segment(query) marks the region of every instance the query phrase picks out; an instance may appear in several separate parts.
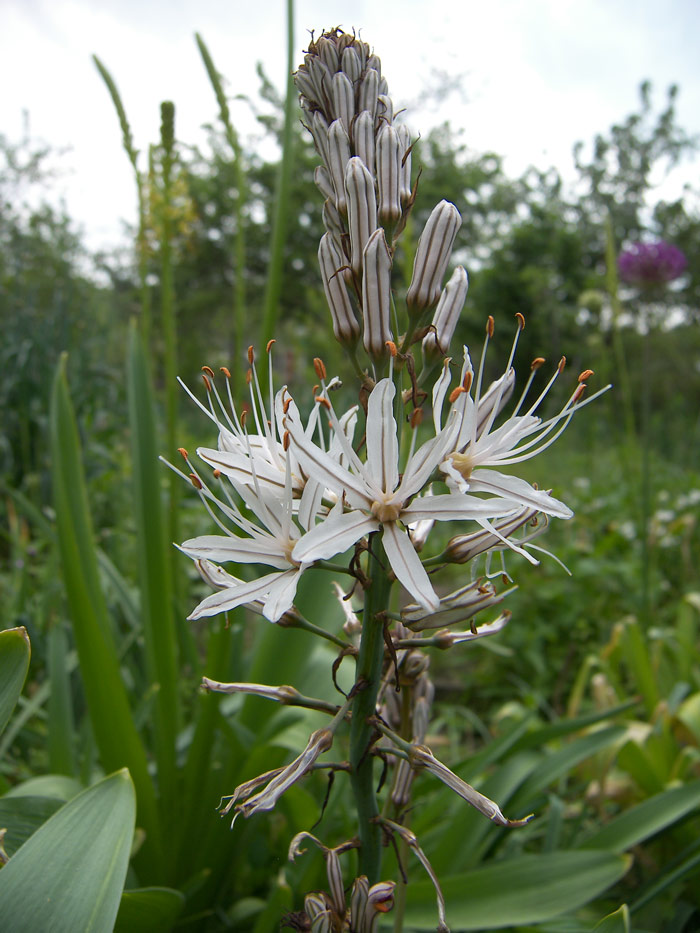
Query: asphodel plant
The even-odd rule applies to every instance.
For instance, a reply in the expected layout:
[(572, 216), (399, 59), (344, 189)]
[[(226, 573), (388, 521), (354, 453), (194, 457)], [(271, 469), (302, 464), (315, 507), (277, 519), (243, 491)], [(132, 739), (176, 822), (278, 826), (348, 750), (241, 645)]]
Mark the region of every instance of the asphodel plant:
[[(318, 263), (334, 336), (347, 353), (356, 382), (341, 385), (317, 357), (312, 410), (298, 404), (287, 387), (274, 388), (272, 340), (262, 351), (267, 358), (262, 375), (254, 348), (249, 348), (248, 400), (233, 398), (231, 371), (204, 368), (205, 402), (192, 397), (215, 426), (217, 445), (197, 449), (199, 467), (183, 448), (186, 472), (217, 527), (215, 533), (187, 540), (181, 546), (214, 590), (192, 612), (192, 620), (244, 606), (264, 617), (260, 624), (303, 627), (332, 643), (354, 666), (354, 684), (336, 705), (285, 685), (203, 682), (207, 690), (255, 695), (328, 714), (327, 726), (312, 733), (302, 753), (289, 764), (233, 788), (222, 811), (236, 819), (272, 809), (283, 794), (312, 771), (325, 769), (350, 783), (357, 816), (357, 833), (350, 839), (320, 840), (304, 826), (290, 843), (290, 858), (299, 857), (306, 839), (326, 858), (329, 891), (312, 893), (290, 921), (297, 929), (372, 931), (392, 905), (398, 880), (383, 876), (383, 846), (391, 837), (420, 860), (436, 887), (439, 930), (446, 930), (445, 907), (437, 878), (408, 824), (414, 780), (438, 780), (507, 832), (528, 821), (505, 817), (499, 806), (459, 778), (427, 746), (434, 690), (429, 671), (429, 650), (452, 648), (498, 633), (511, 619), (493, 579), (502, 577), (507, 551), (536, 564), (531, 541), (552, 518), (571, 519), (571, 509), (549, 492), (503, 470), (535, 456), (559, 436), (583, 401), (589, 370), (576, 377), (558, 413), (543, 419), (536, 412), (555, 381), (563, 379), (564, 359), (542, 378), (543, 359), (535, 359), (518, 389), (513, 361), (524, 319), (516, 319), (512, 349), (499, 378), (486, 386), (483, 369), (495, 321), (486, 320), (483, 346), (474, 364), (468, 348), (449, 348), (467, 291), (467, 274), (460, 265), (447, 277), (453, 245), (462, 220), (457, 206), (444, 200), (434, 207), (419, 237), (409, 287), (403, 290), (393, 276), (395, 250), (416, 198), (410, 131), (397, 117), (379, 59), (358, 37), (334, 29), (313, 40), (295, 77), (304, 119), (320, 158), (315, 178), (324, 201)], [(294, 603), (300, 576), (331, 566), (346, 579), (339, 592), (346, 619), (341, 631), (327, 631), (321, 620), (305, 619)], [(355, 851), (359, 870), (354, 881), (342, 878), (341, 855)], [(447, 545), (430, 543), (433, 529), (446, 521), (454, 531)], [(235, 575), (238, 564), (265, 565), (270, 572), (242, 579)], [(379, 756), (391, 772), (378, 793)]]

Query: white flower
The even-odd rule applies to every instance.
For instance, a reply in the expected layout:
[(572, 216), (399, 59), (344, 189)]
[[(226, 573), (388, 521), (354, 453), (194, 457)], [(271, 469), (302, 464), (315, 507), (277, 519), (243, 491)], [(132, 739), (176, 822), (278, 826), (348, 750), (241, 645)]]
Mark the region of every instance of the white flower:
[[(397, 427), (393, 413), (395, 387), (390, 379), (384, 379), (376, 384), (369, 397), (366, 430), (367, 460), (363, 463), (352, 448), (344, 432), (336, 428), (336, 436), (346, 455), (347, 466), (336, 461), (311, 441), (304, 430), (295, 405), (290, 403), (285, 422), (297, 460), (304, 472), (335, 492), (350, 508), (343, 513), (339, 510), (308, 531), (294, 547), (291, 558), (304, 564), (340, 554), (364, 536), (383, 528), (383, 545), (391, 567), (399, 581), (421, 605), (436, 611), (440, 602), (404, 526), (427, 519), (440, 521), (465, 519), (480, 522), (509, 514), (515, 507), (514, 503), (500, 499), (483, 500), (461, 493), (414, 498), (424, 487), (449, 450), (454, 450), (458, 423), (455, 418), (450, 418), (446, 427), (417, 449), (409, 459), (399, 482), (399, 457)], [(334, 428), (338, 423), (331, 406), (331, 423)]]

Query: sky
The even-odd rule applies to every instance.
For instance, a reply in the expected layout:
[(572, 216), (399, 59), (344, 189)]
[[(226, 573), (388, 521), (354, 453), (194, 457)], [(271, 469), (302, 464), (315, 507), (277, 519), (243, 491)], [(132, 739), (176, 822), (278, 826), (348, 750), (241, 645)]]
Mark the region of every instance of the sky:
[[(334, 26), (357, 29), (380, 57), (396, 106), (410, 105), (406, 118), (413, 132), (422, 134), (448, 118), (471, 149), (504, 154), (507, 170), (516, 175), (531, 164), (544, 168), (555, 164), (566, 178), (572, 176), (572, 147), (577, 140), (588, 141), (637, 107), (640, 81), (651, 78), (659, 107), (671, 82), (680, 84), (679, 119), (688, 132), (700, 133), (700, 69), (697, 56), (700, 4), (695, 0), (495, 0), (353, 0), (295, 0), (295, 43), (300, 63), (310, 30)], [(257, 94), (256, 62), (261, 61), (270, 79), (281, 89), (286, 79), (285, 0), (0, 0), (0, 133), (17, 142), (27, 113), (32, 136), (66, 151), (56, 163), (61, 172), (55, 188), (92, 249), (110, 248), (125, 242), (124, 222), (135, 222), (135, 190), (114, 110), (91, 59), (93, 52), (106, 64), (119, 88), (139, 150), (158, 140), (160, 101), (175, 101), (177, 138), (187, 145), (204, 142), (203, 124), (216, 121), (217, 106), (194, 40), (195, 31), (203, 36), (230, 93)], [(440, 102), (419, 103), (426, 88), (435, 88), (444, 76), (462, 78), (460, 90)], [(685, 166), (669, 184), (680, 191), (681, 181), (700, 182), (700, 160)], [(245, 104), (237, 103), (232, 112), (245, 137), (255, 127)]]

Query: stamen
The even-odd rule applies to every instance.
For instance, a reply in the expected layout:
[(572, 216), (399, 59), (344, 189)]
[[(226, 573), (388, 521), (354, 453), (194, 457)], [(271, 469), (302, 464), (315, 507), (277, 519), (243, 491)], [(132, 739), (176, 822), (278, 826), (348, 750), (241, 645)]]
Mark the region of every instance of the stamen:
[(410, 417), (410, 425), (412, 429), (417, 428), (422, 422), (424, 413), (422, 408), (416, 408), (412, 413)]
[(385, 341), (385, 345), (388, 349), (392, 357), (396, 357), (398, 351), (395, 343), (391, 340)]
[(202, 379), (206, 388), (207, 394), (211, 393), (212, 387), (209, 379), (206, 374), (202, 374)]
[(319, 396), (315, 396), (314, 401), (319, 404), (324, 406), (327, 410), (332, 411), (332, 407), (330, 402), (327, 397)]
[(562, 372), (565, 367), (566, 363), (566, 357), (562, 356), (561, 360), (559, 361), (558, 368), (559, 372)]
[(187, 462), (188, 458), (188, 453), (186, 449), (182, 447), (181, 446), (178, 450), (178, 451), (186, 462)]
[(488, 317), (486, 331), (488, 337), (491, 338), (493, 337), (495, 328), (495, 322), (493, 316), (489, 315)]
[(469, 393), (472, 384), (473, 378), (473, 371), (467, 371), (464, 378), (462, 385), (463, 388), (466, 393)]
[(272, 338), (268, 342), (266, 346), (266, 353), (270, 353), (272, 346), (276, 343), (276, 339)]
[(255, 356), (254, 355), (254, 349), (252, 345), (251, 344), (248, 348), (247, 355), (249, 363), (252, 367), (254, 360)]
[(546, 362), (545, 358), (539, 357), (533, 360), (531, 364), (531, 371), (536, 371)]
[(231, 375), (230, 370), (226, 367), (221, 366), (219, 370), (223, 373), (227, 380), (231, 379)]
[(594, 370), (586, 369), (579, 375), (578, 380), (579, 383), (582, 383), (589, 379), (594, 374)]
[(465, 388), (463, 386), (459, 386), (452, 390), (452, 391), (448, 397), (449, 404), (454, 404), (458, 397), (466, 392)]
[(524, 330), (525, 326), (525, 319), (521, 312), (517, 312), (515, 315), (516, 320), (518, 321), (518, 325), (520, 330)]
[(220, 470), (217, 468), (213, 470), (213, 474), (214, 478), (219, 479), (222, 475)]
[(201, 367), (202, 371), (207, 374), (210, 378), (212, 380), (214, 380), (215, 376), (215, 374), (212, 368), (206, 365)]
[(313, 363), (315, 371), (319, 379), (325, 382), (326, 376), (326, 368), (321, 358), (314, 358)]
[(199, 477), (194, 473), (190, 473), (189, 478), (193, 486), (199, 490), (203, 489), (203, 485)]

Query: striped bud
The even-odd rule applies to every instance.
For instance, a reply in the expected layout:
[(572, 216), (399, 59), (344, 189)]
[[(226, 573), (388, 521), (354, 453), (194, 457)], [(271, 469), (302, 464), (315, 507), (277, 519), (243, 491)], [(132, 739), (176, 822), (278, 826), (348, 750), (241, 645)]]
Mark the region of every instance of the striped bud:
[(295, 85), (300, 93), (304, 97), (308, 100), (317, 103), (317, 92), (308, 69), (307, 65), (301, 65), (294, 76)]
[(363, 929), (370, 933), (375, 933), (379, 928), (379, 924), (380, 916), (391, 911), (394, 905), (394, 896), (395, 882), (390, 881), (388, 882), (380, 882), (372, 886), (368, 893), (368, 900), (365, 911), (365, 923)]
[(328, 133), (329, 127), (327, 122), (320, 112), (316, 111), (311, 118), (309, 125), (309, 129), (314, 140), (316, 150), (324, 162), (328, 162)]
[(353, 135), (354, 149), (357, 156), (361, 158), (367, 169), (373, 173), (375, 168), (375, 144), (374, 121), (372, 114), (368, 110), (364, 110), (356, 117), (353, 127)]
[(370, 237), (365, 248), (363, 260), (362, 300), (363, 310), (363, 341), (366, 351), (375, 358), (383, 357), (386, 353), (386, 341), (391, 339), (390, 323), (391, 315), (391, 278), (392, 260), (382, 228), (378, 228)]
[(352, 886), (350, 904), (350, 921), (351, 929), (360, 931), (362, 928), (369, 890), (369, 883), (367, 877), (363, 875), (355, 879)]
[(354, 114), (354, 92), (352, 83), (345, 74), (339, 72), (334, 74), (331, 82), (333, 111), (336, 118), (340, 119), (347, 134), (349, 134), (351, 124)]
[(399, 136), (401, 159), (401, 171), (400, 194), (401, 202), (404, 207), (410, 200), (412, 194), (411, 179), (411, 153), (410, 151), (412, 142), (409, 130), (406, 126), (400, 125), (397, 131)]
[(344, 182), (346, 166), (350, 158), (349, 138), (340, 120), (337, 119), (330, 124), (328, 135), (328, 167), (335, 191), (335, 203), (338, 210), (341, 214), (345, 214), (347, 209), (345, 195), (345, 187)]
[(377, 214), (375, 190), (373, 178), (361, 159), (355, 155), (348, 161), (345, 173), (345, 187), (347, 202), (348, 223), (351, 247), (351, 265), (354, 272), (359, 276), (362, 270), (362, 262), (363, 252), (370, 236), (377, 229)]
[(380, 77), (378, 72), (371, 67), (366, 73), (360, 85), (358, 97), (358, 111), (366, 110), (370, 112), (373, 120), (376, 119), (378, 103), (378, 92)]
[(360, 56), (355, 48), (348, 47), (343, 50), (341, 60), (341, 69), (353, 83), (358, 81), (361, 75), (362, 69), (362, 64)]
[(394, 224), (401, 218), (402, 212), (400, 195), (401, 185), (401, 157), (399, 136), (395, 128), (390, 125), (385, 125), (378, 133), (376, 143), (376, 165), (378, 188), (378, 216), (381, 223), (388, 224)]
[(428, 358), (440, 356), (444, 356), (447, 352), (466, 297), (468, 286), (468, 278), (464, 268), (460, 265), (455, 270), (441, 294), (434, 314), (432, 323), (434, 328), (423, 340), (423, 350)]
[(316, 94), (316, 100), (321, 107), (325, 110), (325, 104), (328, 99), (328, 90), (330, 86), (330, 72), (323, 62), (318, 57), (308, 55), (304, 57)]
[(327, 233), (321, 238), (318, 253), (319, 262), (324, 289), (331, 314), (334, 334), (337, 340), (343, 345), (354, 345), (358, 340), (360, 333), (360, 328), (354, 313), (342, 272), (337, 271), (345, 264), (334, 243), (331, 235)]
[(335, 43), (323, 35), (316, 43), (316, 51), (320, 56), (326, 66), (331, 73), (337, 72), (339, 67), (339, 57)]
[(329, 199), (335, 202), (336, 196), (335, 188), (333, 182), (329, 173), (325, 166), (317, 166), (314, 171), (314, 180), (319, 190), (325, 199)]
[(420, 237), (415, 256), (412, 280), (406, 296), (406, 302), (410, 312), (419, 314), (437, 303), (442, 287), (442, 282), (457, 232), (462, 223), (460, 214), (456, 207), (444, 199), (433, 209)]

